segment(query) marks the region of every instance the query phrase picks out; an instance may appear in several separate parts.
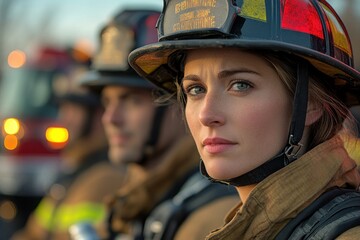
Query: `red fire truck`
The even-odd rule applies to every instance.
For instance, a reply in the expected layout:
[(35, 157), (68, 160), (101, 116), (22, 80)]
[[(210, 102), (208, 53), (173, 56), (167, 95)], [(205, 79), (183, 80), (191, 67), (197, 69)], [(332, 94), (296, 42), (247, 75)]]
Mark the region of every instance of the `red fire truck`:
[(45, 47), (40, 49), (36, 55), (28, 60), (24, 52), (18, 50), (10, 53), (8, 59), (8, 65), (3, 74), (0, 87), (0, 121), (1, 127), (0, 140), (0, 230), (3, 237), (5, 230), (9, 234), (24, 224), (28, 215), (35, 207), (50, 185), (55, 179), (60, 166), (59, 151), (66, 145), (68, 138), (68, 131), (56, 122), (57, 110), (56, 91), (70, 74), (79, 62), (79, 60), (88, 61), (74, 49), (59, 49), (51, 47)]

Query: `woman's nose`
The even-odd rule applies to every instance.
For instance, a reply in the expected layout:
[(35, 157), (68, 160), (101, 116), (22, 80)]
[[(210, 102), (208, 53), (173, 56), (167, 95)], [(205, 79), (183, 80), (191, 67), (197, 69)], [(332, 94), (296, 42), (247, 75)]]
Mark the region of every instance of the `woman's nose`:
[(224, 124), (225, 123), (224, 108), (227, 106), (223, 106), (220, 96), (211, 93), (207, 93), (201, 106), (199, 117), (200, 122), (205, 126), (211, 127), (220, 126)]

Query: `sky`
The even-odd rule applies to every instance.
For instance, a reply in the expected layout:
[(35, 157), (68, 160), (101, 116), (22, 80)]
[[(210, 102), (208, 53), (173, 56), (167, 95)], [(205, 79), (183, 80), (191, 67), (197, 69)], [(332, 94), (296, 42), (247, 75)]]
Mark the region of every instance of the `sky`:
[[(92, 39), (92, 41), (96, 41), (97, 35), (103, 25), (114, 15), (120, 10), (127, 7), (134, 8), (138, 8), (142, 7), (161, 10), (162, 0), (58, 0), (61, 4), (59, 11), (65, 14), (68, 14), (68, 18), (58, 14), (59, 30), (58, 35), (57, 33), (58, 38), (62, 38), (61, 32), (67, 33), (68, 36), (63, 36), (69, 38), (78, 36)], [(39, 1), (50, 1), (48, 0), (36, 0)]]
[[(49, 43), (57, 45), (70, 45), (77, 41), (88, 41), (93, 50), (97, 49), (98, 39), (98, 35), (101, 29), (110, 19), (114, 15), (120, 10), (128, 7), (133, 8), (138, 8), (142, 7), (146, 8), (162, 10), (163, 0), (0, 0), (0, 3), (7, 1), (11, 2), (12, 6), (8, 12), (9, 18), (5, 38), (5, 45), (8, 52), (12, 49), (30, 49), (35, 45), (40, 43), (44, 44)], [(343, 3), (349, 0), (328, 0), (336, 10), (341, 11)]]
[(5, 1), (11, 1), (12, 5), (10, 9), (7, 13), (9, 19), (7, 24), (5, 41), (6, 49), (21, 49), (26, 50), (41, 41), (52, 44), (59, 45), (70, 44), (82, 40), (89, 41), (93, 48), (96, 48), (98, 43), (98, 34), (101, 29), (110, 19), (114, 15), (123, 8), (142, 8), (160, 10), (162, 9), (163, 0), (0, 0), (0, 4)]

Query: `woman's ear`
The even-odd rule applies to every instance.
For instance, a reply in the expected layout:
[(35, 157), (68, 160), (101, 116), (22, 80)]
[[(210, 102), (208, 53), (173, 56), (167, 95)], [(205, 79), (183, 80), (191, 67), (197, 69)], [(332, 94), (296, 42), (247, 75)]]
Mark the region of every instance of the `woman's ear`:
[(307, 113), (306, 115), (305, 126), (310, 126), (314, 123), (321, 117), (323, 113), (323, 109), (317, 105), (310, 103), (309, 102), (308, 107)]

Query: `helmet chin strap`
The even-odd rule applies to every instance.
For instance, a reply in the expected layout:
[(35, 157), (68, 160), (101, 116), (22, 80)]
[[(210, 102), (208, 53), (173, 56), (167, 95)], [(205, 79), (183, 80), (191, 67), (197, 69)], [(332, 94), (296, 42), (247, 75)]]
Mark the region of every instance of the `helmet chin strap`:
[(151, 131), (149, 137), (149, 138), (144, 148), (143, 155), (139, 162), (138, 163), (143, 165), (144, 164), (145, 164), (149, 157), (150, 156), (154, 153), (156, 145), (158, 142), (161, 130), (161, 127), (165, 112), (167, 108), (166, 106), (158, 106), (155, 111), (155, 114), (153, 120)]
[(231, 179), (223, 180), (212, 179), (207, 172), (203, 161), (200, 162), (200, 170), (203, 175), (213, 182), (217, 182), (229, 185), (240, 186), (245, 186), (259, 183), (267, 177), (289, 164), (298, 158), (298, 154), (303, 145), (300, 142), (304, 131), (306, 115), (307, 111), (308, 99), (309, 64), (307, 61), (306, 61), (299, 58), (297, 65), (297, 79), (293, 105), (292, 121), (291, 122), (288, 143), (280, 153), (268, 161), (256, 168), (240, 176)]

